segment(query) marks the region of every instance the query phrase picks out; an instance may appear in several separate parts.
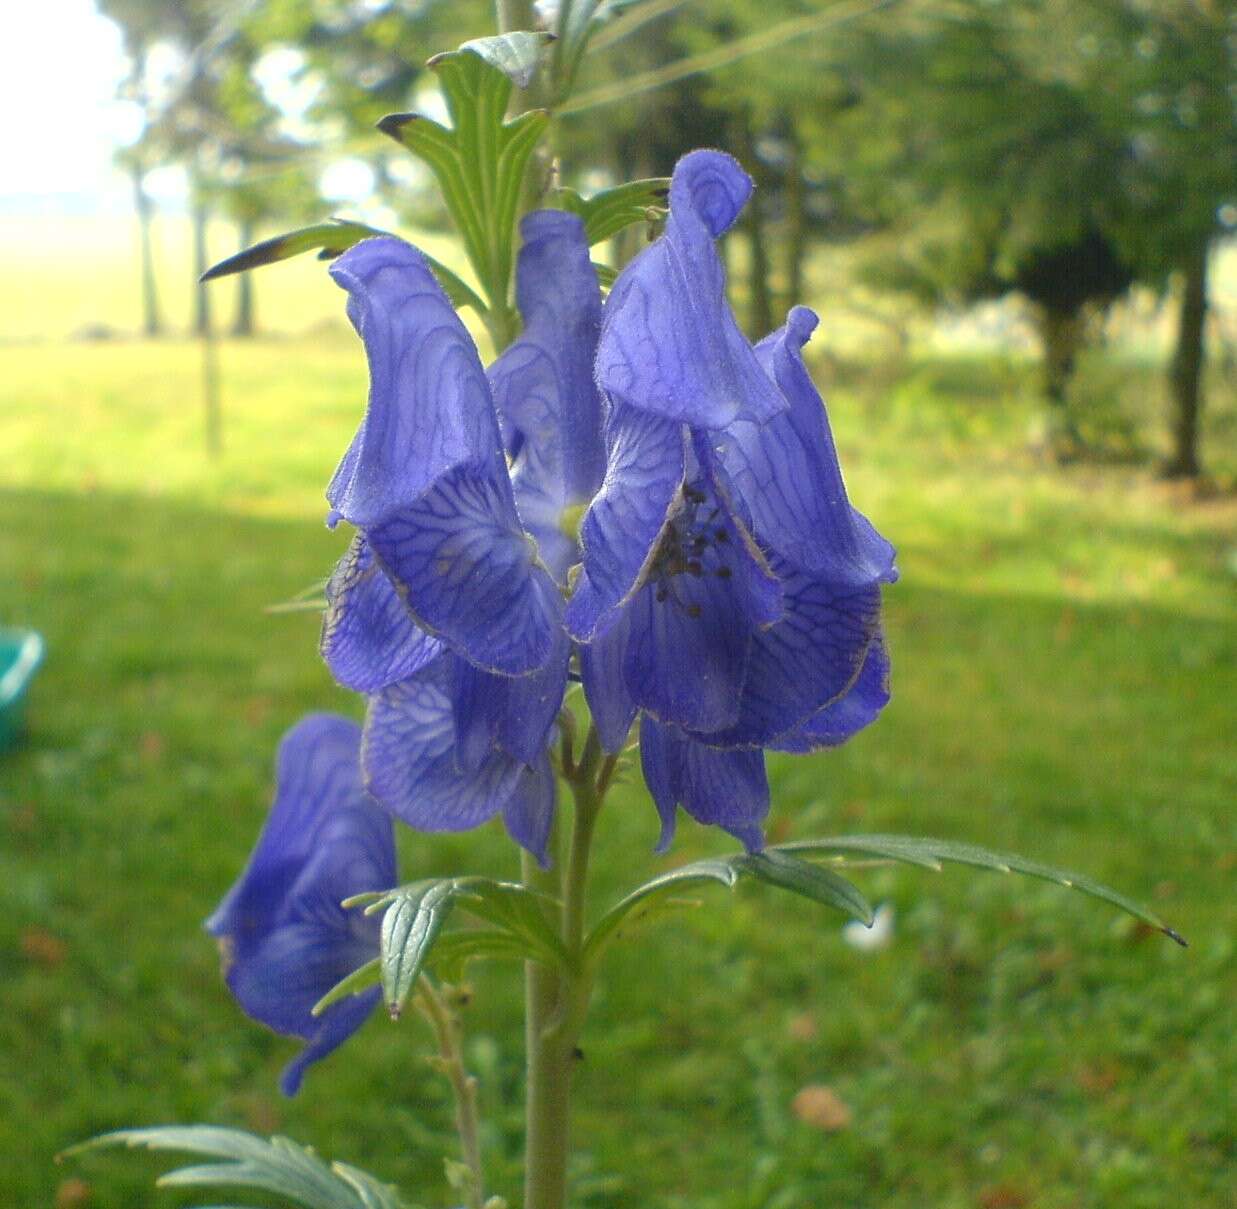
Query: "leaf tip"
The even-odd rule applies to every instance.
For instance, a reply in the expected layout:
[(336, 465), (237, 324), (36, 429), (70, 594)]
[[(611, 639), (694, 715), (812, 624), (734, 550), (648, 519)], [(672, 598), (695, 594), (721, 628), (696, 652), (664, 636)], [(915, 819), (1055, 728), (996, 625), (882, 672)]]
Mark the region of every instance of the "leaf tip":
[(377, 121), (376, 128), (382, 133), (398, 141), (403, 128), (417, 119), (418, 115), (413, 113), (392, 113), (384, 116)]
[(389, 1017), (392, 1022), (398, 1022), (402, 1014), (402, 1005), (397, 1002), (390, 1002), (386, 1005)]
[(1170, 939), (1183, 948), (1189, 948), (1189, 943), (1185, 937), (1174, 929), (1166, 925), (1161, 925), (1160, 930)]

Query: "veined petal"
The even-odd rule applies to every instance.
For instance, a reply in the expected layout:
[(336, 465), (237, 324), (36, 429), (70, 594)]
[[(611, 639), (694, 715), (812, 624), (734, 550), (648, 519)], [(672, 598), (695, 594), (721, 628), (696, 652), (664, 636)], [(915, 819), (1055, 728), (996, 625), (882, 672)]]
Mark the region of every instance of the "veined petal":
[(785, 612), (777, 624), (756, 632), (752, 638), (742, 696), (734, 723), (716, 733), (700, 736), (703, 741), (716, 747), (764, 746), (845, 694), (855, 682), (879, 625), (881, 592), (877, 584), (840, 585), (822, 577), (804, 574), (775, 558), (773, 568), (780, 574)]
[(420, 495), (444, 473), (463, 462), (502, 461), (501, 444), (488, 384), (473, 341), (419, 251), (395, 238), (377, 238), (357, 244), (333, 262), (329, 273), (349, 294), (348, 313), (365, 346), (370, 374), (370, 392), (366, 415), (327, 492), (335, 514), (364, 529), (383, 520)]
[(588, 641), (604, 619), (639, 587), (678, 499), (687, 466), (687, 434), (683, 426), (620, 405), (612, 410), (607, 423), (608, 466), (605, 479), (582, 524), (581, 533), (585, 575), (569, 603), (565, 617), (568, 630), (580, 641)]
[(543, 868), (549, 868), (548, 845), (553, 823), (556, 804), (557, 781), (547, 753), (543, 750), (534, 764), (524, 769), (514, 791), (503, 811), (504, 823), (511, 837), (534, 856)]
[(440, 654), (443, 646), (416, 624), (382, 568), (377, 563), (362, 533), (356, 534), (328, 582), (326, 592), (328, 604), (323, 621), (320, 650), (335, 679), (343, 686), (362, 693), (372, 692), (413, 675)]
[(627, 687), (623, 671), (632, 622), (633, 610), (626, 608), (620, 611), (609, 626), (596, 634), (592, 641), (578, 647), (582, 682), (591, 715), (604, 750), (613, 754), (623, 749), (639, 708)]
[(640, 740), (642, 771), (663, 823), (657, 849), (664, 852), (673, 838), (678, 804), (700, 823), (719, 826), (740, 840), (750, 851), (763, 847), (762, 823), (771, 804), (762, 751), (719, 751), (699, 743), (645, 715), (641, 723)]
[(516, 297), (525, 324), (521, 335), (490, 369), (489, 374), (498, 413), (510, 430), (520, 434), (519, 448), (536, 450), (535, 465), (522, 468), (516, 451), (515, 481), (528, 472), (553, 477), (565, 502), (586, 503), (598, 489), (605, 469), (600, 398), (592, 375), (602, 310), (600, 290), (581, 219), (565, 211), (540, 210), (526, 215), (520, 225), (523, 243), (517, 262)]
[(742, 407), (754, 416), (768, 418), (787, 406), (737, 326), (725, 294), (725, 275), (714, 241), (732, 225), (752, 192), (752, 181), (733, 158), (719, 151), (693, 151), (676, 164), (671, 184), (669, 217), (664, 234), (622, 271), (606, 303), (596, 365), (597, 382), (611, 397), (665, 418), (707, 428), (719, 428), (731, 422)]
[(504, 469), (488, 463), (466, 463), (449, 470), (420, 497), (366, 530), (367, 541), (418, 622), (480, 668), (519, 676), (544, 665), (554, 647), (562, 599), (549, 573), (537, 562), (536, 551), (506, 499), (511, 489)]
[(871, 644), (860, 674), (846, 693), (787, 734), (781, 736), (771, 745), (774, 749), (800, 754), (821, 748), (839, 745), (873, 722), (890, 699), (888, 653), (882, 636), (878, 634)]
[(455, 752), (456, 726), (452, 690), (454, 680), (451, 654), (446, 656), (411, 679), (388, 687), (370, 698), (362, 746), (362, 764), (366, 788), (380, 804), (414, 828), (425, 831), (462, 831), (483, 823), (504, 808), (515, 789), (524, 765), (494, 747), (473, 767), (462, 767)]
[(756, 356), (789, 403), (789, 410), (769, 419), (743, 409), (722, 433), (713, 434), (716, 452), (752, 520), (757, 538), (801, 569), (828, 577), (840, 585), (889, 581), (895, 578), (893, 548), (852, 508), (847, 497), (824, 405), (805, 367), (801, 351), (816, 326), (818, 317), (805, 307), (791, 310), (786, 325), (756, 346)]

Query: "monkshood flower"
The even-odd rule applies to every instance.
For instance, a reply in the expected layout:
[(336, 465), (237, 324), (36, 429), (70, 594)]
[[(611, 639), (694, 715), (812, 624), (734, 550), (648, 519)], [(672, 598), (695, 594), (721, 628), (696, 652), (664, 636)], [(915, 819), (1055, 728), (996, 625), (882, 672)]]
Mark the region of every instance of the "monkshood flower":
[(321, 652), (340, 684), (370, 695), (362, 753), (366, 787), (388, 809), (418, 830), (467, 830), (501, 813), (511, 835), (544, 862), (554, 808), (555, 780), (546, 748), (565, 692), (571, 647), (561, 623), (562, 588), (579, 553), (564, 520), (594, 497), (605, 469), (600, 401), (591, 376), (602, 303), (581, 220), (564, 212), (540, 211), (523, 219), (516, 296), (524, 321), (523, 333), (485, 373), (470, 337), (416, 249), (395, 239), (368, 240), (341, 256), (331, 273), (349, 292), (349, 312), (367, 348), (372, 386), (365, 420), (327, 492), (335, 511), (360, 529), (328, 585)]
[(583, 569), (565, 617), (579, 643), (585, 689), (606, 750), (617, 750), (641, 710), (641, 765), (663, 821), (662, 846), (671, 838), (676, 806), (758, 848), (769, 800), (762, 748), (804, 751), (841, 742), (874, 719), (887, 700), (888, 662), (879, 628), (880, 584), (895, 579), (893, 550), (847, 500), (824, 408), (803, 364), (801, 351), (817, 320), (807, 308), (794, 308), (785, 327), (753, 347), (741, 336), (725, 298), (724, 273), (713, 242), (736, 220), (753, 186), (736, 162), (720, 152), (701, 151), (685, 156), (673, 173), (666, 233), (621, 274), (607, 304), (597, 358), (597, 379), (606, 400), (607, 474), (582, 526)]
[(220, 941), (227, 985), (247, 1014), (278, 1032), (303, 1038), (308, 1044), (285, 1069), (279, 1084), (286, 1095), (296, 1094), (307, 1066), (329, 1054), (361, 1026), (381, 996), (377, 988), (334, 1004), (315, 1018), (311, 1007), (341, 979), (378, 954), (379, 920), (339, 906), (349, 895), (392, 887), (397, 881), (391, 818), (362, 790), (359, 765), (360, 727), (343, 717), (319, 714), (304, 718), (281, 740), (277, 760), (277, 791), (271, 811), (246, 868), (204, 926)]

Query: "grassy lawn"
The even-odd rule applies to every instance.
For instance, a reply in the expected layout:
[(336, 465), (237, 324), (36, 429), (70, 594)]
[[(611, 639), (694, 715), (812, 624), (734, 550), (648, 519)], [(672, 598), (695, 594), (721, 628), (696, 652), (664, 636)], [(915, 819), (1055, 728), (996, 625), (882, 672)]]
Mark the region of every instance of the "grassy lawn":
[[(861, 884), (897, 912), (891, 944), (866, 954), (844, 944), (838, 917), (766, 890), (708, 891), (706, 907), (674, 916), (641, 945), (615, 951), (600, 987), (579, 1078), (574, 1209), (1109, 1209), (1219, 1209), (1232, 1203), (1233, 804), (1237, 799), (1234, 501), (1186, 501), (1132, 467), (1049, 469), (1028, 452), (1029, 370), (1018, 363), (943, 361), (835, 375), (831, 403), (854, 499), (899, 546), (903, 580), (886, 594), (896, 698), (879, 724), (837, 753), (772, 761), (775, 837), (891, 829), (969, 839), (1077, 867), (1147, 900), (1192, 940), (1186, 952), (1096, 903), (1055, 887), (979, 873), (872, 869)], [(452, 1145), (445, 1085), (419, 1058), (428, 1041), (416, 1020), (374, 1020), (289, 1103), (274, 1082), (294, 1046), (248, 1022), (228, 999), (201, 922), (243, 862), (269, 802), (272, 751), (280, 733), (308, 708), (359, 714), (358, 701), (334, 687), (315, 654), (316, 618), (262, 612), (326, 573), (346, 536), (323, 529), (321, 491), (361, 412), (364, 367), (354, 340), (337, 329), (223, 348), (226, 455), (215, 465), (203, 458), (192, 345), (103, 344), (9, 347), (0, 388), (0, 623), (32, 623), (46, 635), (50, 655), (31, 705), (29, 744), (0, 767), (0, 1204), (105, 1208), (189, 1203), (149, 1189), (158, 1165), (138, 1156), (104, 1157), (57, 1169), (51, 1155), (73, 1141), (117, 1125), (200, 1120), (284, 1133), (389, 1178), (426, 1206), (447, 1205), (438, 1156)], [(484, 1083), (487, 1149), (497, 1190), (514, 1197), (519, 1177), (521, 1040), (517, 972), (476, 966), (469, 1058)], [(669, 857), (653, 859), (654, 811), (628, 784), (602, 818), (596, 897), (601, 903), (654, 871), (728, 846), (685, 820)], [(514, 871), (513, 850), (499, 832), (403, 838), (402, 874)], [(1158, 399), (1159, 379), (1104, 362), (1094, 379), (1134, 399)], [(828, 1132), (805, 1118), (803, 1089), (826, 1085), (845, 1106)], [(1233, 399), (1215, 397), (1209, 439), (1217, 459), (1233, 429)]]

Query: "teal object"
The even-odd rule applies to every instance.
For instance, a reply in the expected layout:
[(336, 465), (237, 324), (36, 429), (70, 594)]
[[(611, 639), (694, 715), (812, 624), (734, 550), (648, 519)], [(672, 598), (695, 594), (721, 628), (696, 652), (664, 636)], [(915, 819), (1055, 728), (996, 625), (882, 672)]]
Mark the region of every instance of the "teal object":
[(28, 689), (35, 672), (43, 660), (45, 649), (42, 637), (33, 630), (0, 630), (0, 753), (14, 746), (20, 732)]

